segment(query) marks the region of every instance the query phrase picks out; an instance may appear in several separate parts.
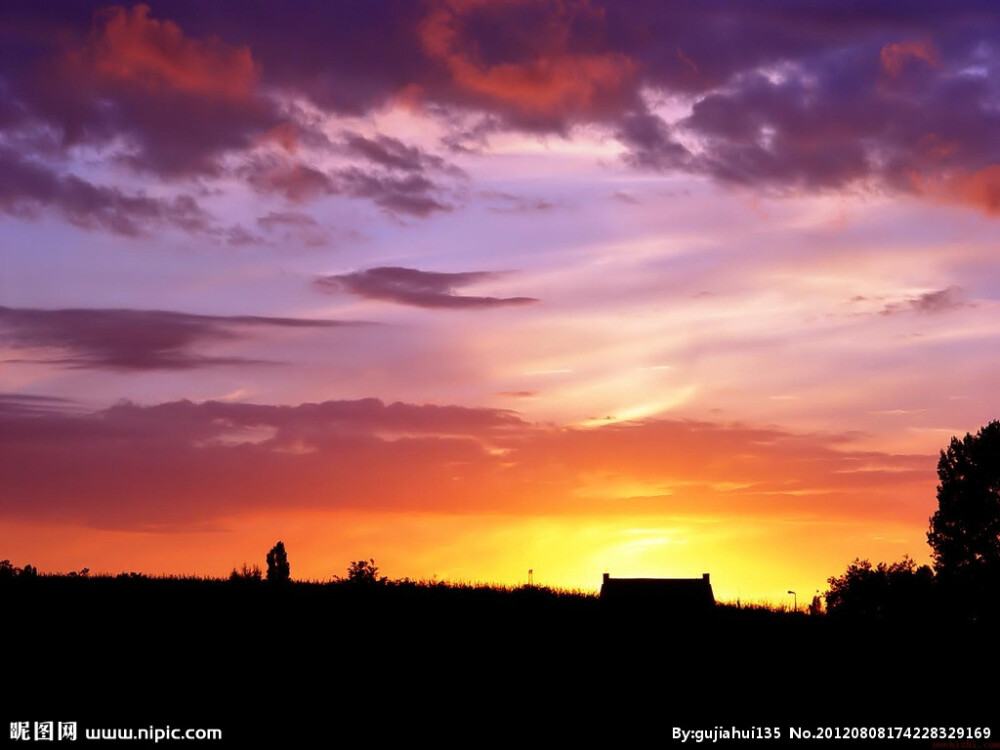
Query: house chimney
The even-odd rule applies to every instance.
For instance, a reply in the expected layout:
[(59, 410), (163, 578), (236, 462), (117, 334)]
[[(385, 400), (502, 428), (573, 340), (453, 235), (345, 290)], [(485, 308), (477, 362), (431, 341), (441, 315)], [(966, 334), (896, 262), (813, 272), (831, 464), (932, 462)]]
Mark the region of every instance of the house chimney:
[(706, 583), (710, 582), (710, 574), (708, 573), (704, 573), (703, 575), (703, 579)]
[(609, 573), (605, 572), (603, 575), (603, 580), (605, 583), (608, 582), (608, 581), (610, 577)]

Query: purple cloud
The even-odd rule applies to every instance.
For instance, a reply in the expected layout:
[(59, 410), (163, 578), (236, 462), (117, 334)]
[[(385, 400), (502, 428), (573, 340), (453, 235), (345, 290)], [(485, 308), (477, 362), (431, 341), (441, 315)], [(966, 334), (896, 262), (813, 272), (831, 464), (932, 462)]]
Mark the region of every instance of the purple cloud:
[(409, 172), (421, 172), (427, 169), (433, 169), (461, 175), (461, 171), (438, 156), (430, 154), (415, 146), (409, 146), (398, 139), (380, 134), (371, 138), (346, 130), (343, 134), (343, 147), (346, 152), (388, 169), (396, 169)]
[(64, 352), (65, 356), (40, 360), (73, 368), (90, 368), (126, 371), (179, 370), (218, 365), (260, 363), (254, 360), (208, 356), (191, 351), (200, 344), (245, 338), (250, 331), (262, 328), (328, 328), (358, 324), (343, 321), (250, 316), (213, 316), (164, 311), (124, 309), (72, 309), (48, 310), (0, 307), (0, 339), (12, 347), (53, 349)]
[(436, 212), (449, 212), (453, 207), (437, 199), (433, 194), (436, 188), (435, 184), (422, 175), (412, 174), (402, 177), (365, 172), (354, 166), (337, 171), (338, 189), (354, 197), (368, 198), (388, 212), (406, 214), (417, 217), (425, 217)]
[(362, 271), (325, 277), (315, 280), (315, 284), (319, 289), (345, 291), (366, 298), (425, 308), (452, 309), (482, 309), (494, 307), (530, 304), (539, 301), (535, 298), (525, 297), (501, 298), (457, 295), (455, 289), (468, 285), (500, 277), (502, 273), (481, 271), (473, 272), (449, 273), (430, 272), (400, 267), (378, 267)]
[(25, 160), (8, 150), (0, 148), (0, 209), (14, 216), (33, 217), (43, 209), (55, 211), (73, 224), (88, 229), (100, 228), (120, 235), (139, 236), (152, 224), (175, 226), (188, 231), (202, 231), (208, 228), (209, 218), (192, 197), (183, 194), (172, 199), (151, 198), (141, 194), (128, 194), (116, 188), (95, 185), (72, 174), (61, 175), (38, 162)]
[(271, 211), (266, 215), (257, 218), (256, 223), (261, 227), (269, 231), (279, 227), (305, 228), (317, 226), (317, 221), (312, 217), (306, 214), (299, 212), (289, 211), (279, 212)]
[[(568, 134), (575, 124), (595, 124), (615, 134), (628, 150), (626, 161), (637, 168), (690, 171), (733, 184), (779, 189), (828, 190), (855, 184), (938, 196), (943, 191), (995, 213), (1000, 157), (1000, 115), (996, 107), (1000, 17), (990, 4), (974, 0), (951, 3), (946, 14), (930, 1), (880, 7), (829, 0), (805, 4), (776, 0), (749, 5), (646, 1), (450, 3), (436, 0), (401, 7), (386, 0), (296, 10), (263, 6), (250, 15), (234, 0), (206, 4), (183, 0), (153, 9), (143, 6), (106, 9), (96, 0), (67, 5), (41, 0), (11, 8), (2, 30), (0, 126), (6, 144), (21, 143), (37, 158), (81, 145), (108, 147), (129, 144), (116, 158), (138, 171), (164, 176), (220, 174), (224, 156), (248, 154), (272, 135), (292, 154), (296, 141), (350, 153), (381, 171), (353, 169), (328, 174), (302, 162), (266, 175), (246, 173), (254, 186), (299, 201), (332, 193), (367, 198), (391, 213), (422, 217), (450, 209), (423, 174), (449, 168), (440, 158), (389, 136), (344, 133), (340, 142), (330, 144), (304, 112), (286, 104), (301, 97), (324, 113), (362, 115), (393, 101), (411, 101), (457, 130), (444, 141), (462, 143), (470, 122), (487, 123), (486, 129)], [(689, 116), (670, 122), (650, 107), (663, 96), (696, 102)], [(59, 205), (85, 202), (85, 188), (65, 183), (36, 191), (62, 194)], [(113, 212), (96, 224), (131, 231)]]
[(922, 314), (939, 314), (963, 308), (975, 306), (966, 300), (961, 289), (954, 285), (937, 291), (924, 293), (916, 297), (900, 302), (892, 303), (885, 306), (880, 314), (889, 315), (910, 311)]

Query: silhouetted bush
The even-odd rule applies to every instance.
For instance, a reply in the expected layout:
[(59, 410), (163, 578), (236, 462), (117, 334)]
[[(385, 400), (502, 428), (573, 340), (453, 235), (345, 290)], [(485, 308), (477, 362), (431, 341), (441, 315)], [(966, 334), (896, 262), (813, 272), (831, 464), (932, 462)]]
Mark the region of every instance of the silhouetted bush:
[(239, 570), (233, 569), (229, 577), (230, 581), (258, 582), (262, 580), (262, 570), (255, 564), (249, 568), (245, 562)]
[(348, 567), (346, 578), (335, 577), (337, 581), (344, 582), (355, 585), (369, 586), (378, 585), (386, 585), (388, 581), (387, 577), (378, 575), (379, 570), (375, 563), (374, 559), (364, 560), (352, 561)]
[(812, 602), (808, 605), (807, 612), (810, 616), (818, 616), (824, 614), (825, 612), (822, 598), (817, 595), (812, 598)]

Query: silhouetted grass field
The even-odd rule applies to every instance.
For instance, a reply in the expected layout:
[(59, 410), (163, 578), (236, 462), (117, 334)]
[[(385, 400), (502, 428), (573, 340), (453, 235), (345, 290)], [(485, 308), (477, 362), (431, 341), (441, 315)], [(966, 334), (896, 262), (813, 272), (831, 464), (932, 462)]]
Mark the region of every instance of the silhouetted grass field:
[(839, 621), (830, 617), (721, 604), (711, 616), (692, 619), (651, 607), (611, 608), (592, 595), (533, 587), (510, 588), (403, 582), (368, 585), (186, 579), (39, 576), (32, 580), (3, 584), (6, 706), (26, 719), (85, 717), (115, 725), (163, 724), (224, 727), (228, 738), (271, 737), (279, 747), (314, 746), (305, 741), (342, 737), (346, 726), (361, 730), (371, 744), (423, 737), (444, 741), (539, 732), (553, 739), (605, 735), (628, 746), (651, 733), (669, 745), (672, 725), (692, 728), (717, 726), (855, 725), (861, 722), (981, 726), (996, 715), (997, 643), (995, 629), (943, 620), (888, 624)]

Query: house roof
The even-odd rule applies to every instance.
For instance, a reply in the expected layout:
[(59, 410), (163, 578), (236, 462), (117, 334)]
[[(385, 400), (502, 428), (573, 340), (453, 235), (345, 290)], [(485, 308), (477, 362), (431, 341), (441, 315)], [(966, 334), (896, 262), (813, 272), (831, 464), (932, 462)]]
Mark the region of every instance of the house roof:
[(700, 578), (684, 579), (660, 578), (611, 578), (609, 574), (605, 574), (601, 590), (601, 600), (654, 603), (680, 609), (698, 609), (714, 607), (715, 600), (708, 573)]

